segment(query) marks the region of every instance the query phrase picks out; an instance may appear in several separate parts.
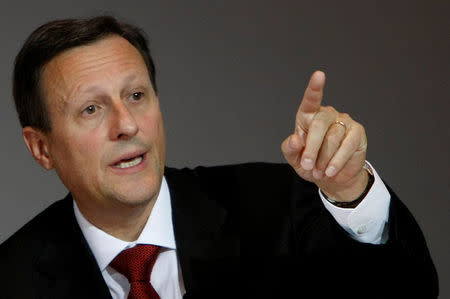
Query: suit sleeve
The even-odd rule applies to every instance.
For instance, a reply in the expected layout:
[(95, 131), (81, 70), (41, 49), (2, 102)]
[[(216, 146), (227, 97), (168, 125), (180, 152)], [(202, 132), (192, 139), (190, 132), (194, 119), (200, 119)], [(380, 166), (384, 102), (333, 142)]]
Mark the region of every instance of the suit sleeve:
[(325, 207), (331, 214), (339, 225), (354, 239), (360, 242), (376, 244), (385, 243), (389, 237), (387, 227), (389, 216), (390, 194), (387, 188), (374, 168), (370, 164), (374, 177), (374, 183), (361, 203), (355, 208), (341, 208), (334, 205), (325, 199), (321, 191), (318, 192)]
[[(311, 288), (327, 294), (347, 294), (351, 297), (360, 295), (364, 298), (438, 298), (438, 277), (422, 232), (419, 226), (410, 212), (391, 189), (386, 185), (391, 197), (387, 227), (389, 238), (387, 242), (379, 245), (363, 243), (354, 240), (336, 221), (328, 211), (315, 213), (309, 219), (309, 223), (296, 226), (297, 244), (299, 260), (299, 266), (308, 273), (300, 275), (302, 280), (308, 281)], [(298, 217), (300, 213), (293, 217)]]

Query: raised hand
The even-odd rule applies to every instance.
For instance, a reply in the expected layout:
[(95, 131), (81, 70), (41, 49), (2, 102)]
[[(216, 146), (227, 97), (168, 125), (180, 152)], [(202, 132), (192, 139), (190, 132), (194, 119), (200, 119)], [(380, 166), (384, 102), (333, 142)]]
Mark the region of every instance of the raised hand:
[(339, 201), (352, 201), (362, 193), (368, 183), (368, 174), (363, 168), (367, 150), (367, 139), (363, 125), (353, 120), (347, 113), (340, 113), (330, 106), (321, 106), (325, 81), (325, 73), (316, 70), (311, 77), (296, 116), (294, 133), (284, 140), (281, 147), (286, 160), (302, 178), (315, 183), (328, 196)]

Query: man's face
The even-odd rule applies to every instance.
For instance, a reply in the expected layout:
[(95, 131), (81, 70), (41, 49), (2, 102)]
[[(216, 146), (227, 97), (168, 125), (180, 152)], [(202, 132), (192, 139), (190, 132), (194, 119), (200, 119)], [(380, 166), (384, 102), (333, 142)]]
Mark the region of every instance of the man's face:
[(89, 45), (77, 47), (64, 52), (45, 65), (42, 76), (41, 87), (48, 109), (53, 130), (45, 135), (51, 166), (55, 168), (60, 178), (80, 205), (85, 209), (103, 209), (111, 207), (137, 206), (147, 203), (158, 194), (163, 174), (165, 159), (165, 138), (162, 118), (157, 97), (153, 89), (145, 63), (138, 50), (125, 39), (113, 35)]

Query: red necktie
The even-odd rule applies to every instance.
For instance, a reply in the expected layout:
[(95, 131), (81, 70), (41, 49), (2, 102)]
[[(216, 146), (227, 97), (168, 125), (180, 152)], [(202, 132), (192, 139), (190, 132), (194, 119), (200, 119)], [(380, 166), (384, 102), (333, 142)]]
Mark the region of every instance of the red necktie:
[(150, 283), (150, 277), (153, 266), (160, 251), (160, 247), (155, 245), (139, 245), (122, 251), (109, 265), (127, 278), (130, 284), (130, 291), (127, 299), (161, 299), (153, 287)]

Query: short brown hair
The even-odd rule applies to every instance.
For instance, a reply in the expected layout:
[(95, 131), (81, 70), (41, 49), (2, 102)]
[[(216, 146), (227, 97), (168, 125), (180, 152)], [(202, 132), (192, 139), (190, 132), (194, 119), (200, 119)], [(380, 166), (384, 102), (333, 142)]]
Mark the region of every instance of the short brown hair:
[(22, 127), (31, 126), (46, 132), (51, 131), (51, 122), (40, 85), (40, 80), (43, 68), (45, 64), (62, 52), (75, 47), (92, 43), (110, 35), (118, 35), (129, 41), (141, 54), (146, 64), (155, 93), (157, 93), (155, 77), (155, 66), (148, 47), (148, 43), (144, 32), (139, 28), (129, 24), (123, 23), (110, 16), (98, 16), (87, 19), (66, 19), (53, 21), (40, 26), (28, 37), (15, 60), (13, 75), (13, 95), (17, 112)]

